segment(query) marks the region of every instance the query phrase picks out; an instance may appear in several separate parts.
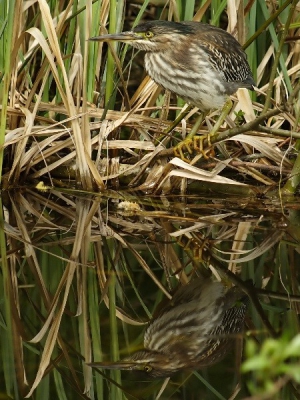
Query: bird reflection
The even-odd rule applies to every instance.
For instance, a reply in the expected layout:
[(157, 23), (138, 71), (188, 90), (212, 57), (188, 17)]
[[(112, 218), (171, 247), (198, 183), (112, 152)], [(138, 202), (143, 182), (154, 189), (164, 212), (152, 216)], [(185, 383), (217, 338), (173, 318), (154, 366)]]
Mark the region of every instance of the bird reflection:
[(149, 377), (154, 378), (168, 377), (179, 371), (189, 369), (197, 369), (214, 364), (222, 359), (231, 348), (235, 338), (243, 329), (246, 310), (246, 295), (237, 287), (227, 288), (220, 282), (215, 282), (210, 279), (197, 278), (186, 285), (180, 286), (170, 301), (158, 311), (156, 316), (150, 321), (144, 335), (144, 349), (136, 352), (127, 358), (113, 363), (106, 362), (93, 363), (88, 365), (108, 369), (116, 369), (138, 371), (144, 371)]

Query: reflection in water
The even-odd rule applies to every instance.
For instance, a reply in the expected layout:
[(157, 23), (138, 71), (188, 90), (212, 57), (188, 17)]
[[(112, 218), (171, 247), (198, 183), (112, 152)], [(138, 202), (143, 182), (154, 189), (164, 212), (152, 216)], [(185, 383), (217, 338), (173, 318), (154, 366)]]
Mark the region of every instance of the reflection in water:
[[(294, 266), (300, 262), (295, 244), (299, 235), (299, 219), (294, 211), (293, 218), (281, 225), (281, 204), (275, 205), (274, 201), (247, 199), (242, 205), (235, 200), (194, 197), (134, 197), (133, 193), (107, 192), (92, 196), (86, 193), (69, 193), (54, 188), (50, 192), (18, 191), (7, 194), (4, 230), (7, 247), (6, 268), (4, 261), (0, 282), (7, 290), (0, 299), (0, 310), (6, 317), (6, 330), (0, 327), (1, 339), (7, 351), (7, 361), (16, 368), (7, 385), (16, 385), (23, 397), (41, 387), (44, 377), (61, 376), (60, 388), (67, 398), (74, 398), (86, 388), (91, 393), (97, 390), (97, 398), (107, 398), (107, 390), (113, 390), (114, 384), (95, 385), (103, 378), (85, 365), (95, 359), (124, 360), (116, 363), (101, 363), (102, 367), (112, 368), (110, 378), (123, 388), (126, 383), (117, 368), (143, 370), (151, 377), (167, 376), (179, 370), (193, 370), (217, 363), (206, 372), (211, 385), (227, 395), (234, 386), (237, 374), (224, 374), (229, 368), (232, 373), (232, 363), (218, 362), (232, 345), (241, 340), (245, 309), (243, 287), (232, 279), (236, 287), (227, 291), (222, 284), (199, 278), (194, 279), (195, 275), (208, 276), (210, 269), (219, 270), (217, 259), (226, 270), (241, 275), (241, 280), (251, 279), (257, 288), (262, 288), (270, 281), (268, 296), (261, 296), (266, 316), (277, 331), (279, 326), (290, 326), (283, 311), (288, 307), (281, 297), (269, 298), (269, 292), (285, 294), (287, 288), (291, 288), (286, 296), (297, 294), (292, 285), (299, 280), (299, 271)], [(129, 359), (122, 353), (142, 331), (141, 321), (149, 320), (151, 313), (154, 317), (145, 332), (143, 351), (134, 353)], [(249, 316), (254, 322), (251, 331), (259, 343), (267, 334), (255, 308), (249, 309)], [(153, 312), (155, 300), (169, 294), (169, 288), (180, 286), (170, 302)], [(195, 387), (203, 386), (194, 375), (182, 386), (187, 398), (196, 392), (188, 386), (194, 379)], [(220, 383), (220, 376), (210, 379), (219, 367), (223, 374), (232, 376), (231, 382)], [(166, 397), (172, 398), (172, 385), (168, 385)], [(135, 206), (124, 209), (124, 201)], [(281, 240), (288, 231), (289, 242)], [(130, 393), (136, 389), (136, 384), (129, 388)], [(273, 246), (280, 242), (276, 253)], [(26, 342), (34, 339), (28, 347)]]
[(105, 368), (135, 370), (144, 371), (152, 378), (169, 376), (180, 370), (189, 369), (196, 369), (216, 363), (225, 356), (237, 335), (243, 328), (246, 309), (245, 296), (237, 286), (227, 290), (221, 282), (214, 282), (210, 279), (197, 278), (189, 284), (180, 287), (166, 306), (162, 308), (149, 324), (144, 337), (144, 350), (137, 352), (122, 361), (114, 363), (96, 363), (91, 365)]

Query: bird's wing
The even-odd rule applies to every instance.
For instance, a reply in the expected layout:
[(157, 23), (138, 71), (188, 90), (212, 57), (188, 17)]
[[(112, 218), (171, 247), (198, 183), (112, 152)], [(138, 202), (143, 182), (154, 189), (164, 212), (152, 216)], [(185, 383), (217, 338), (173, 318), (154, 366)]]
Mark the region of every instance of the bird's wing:
[(190, 21), (183, 23), (195, 28), (194, 33), (198, 41), (194, 40), (200, 48), (204, 49), (213, 66), (216, 70), (222, 73), (226, 81), (230, 82), (235, 81), (249, 81), (250, 86), (254, 84), (252, 80), (252, 73), (247, 62), (247, 57), (241, 45), (231, 34), (220, 28), (210, 25)]
[[(221, 42), (217, 43), (213, 42), (211, 37), (206, 41), (201, 41), (199, 44), (200, 47), (205, 49), (214, 68), (220, 72), (222, 72), (227, 82), (236, 81), (245, 81), (249, 76), (253, 76), (247, 62), (245, 53), (240, 49), (233, 48), (232, 52), (228, 46), (224, 47), (222, 41), (224, 44), (224, 38)], [(231, 43), (228, 41), (228, 45)]]
[[(172, 355), (176, 354), (176, 357), (181, 358), (181, 357), (186, 358), (189, 352), (194, 353), (199, 351), (199, 348), (203, 348), (207, 341), (207, 337), (205, 336), (202, 338), (197, 337), (193, 344), (189, 339), (189, 335), (185, 332), (184, 334), (170, 335), (170, 338), (161, 351), (162, 352), (167, 355)], [(194, 335), (191, 335), (191, 339), (192, 337)]]

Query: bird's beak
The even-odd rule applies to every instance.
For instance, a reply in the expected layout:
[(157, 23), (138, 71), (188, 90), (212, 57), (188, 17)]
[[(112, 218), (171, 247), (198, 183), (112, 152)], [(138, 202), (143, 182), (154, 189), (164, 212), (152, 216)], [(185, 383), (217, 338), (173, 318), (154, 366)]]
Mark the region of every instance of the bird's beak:
[(133, 32), (132, 31), (128, 31), (126, 32), (119, 33), (117, 34), (110, 34), (93, 37), (88, 39), (90, 41), (113, 41), (130, 42), (141, 38)]
[(127, 361), (123, 360), (125, 361), (109, 362), (103, 362), (87, 363), (88, 366), (93, 367), (101, 368), (106, 369), (113, 370), (117, 369), (118, 370), (135, 370), (139, 369), (139, 364), (138, 364), (134, 362)]

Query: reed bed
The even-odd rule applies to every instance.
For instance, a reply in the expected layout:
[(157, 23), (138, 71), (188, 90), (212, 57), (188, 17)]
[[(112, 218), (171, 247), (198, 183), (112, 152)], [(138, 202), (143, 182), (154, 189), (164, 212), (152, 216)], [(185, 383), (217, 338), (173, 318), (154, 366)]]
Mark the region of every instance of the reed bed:
[[(14, 1), (4, 3), (0, 10), (2, 20), (0, 69), (1, 87), (0, 159), (2, 188), (0, 224), (1, 273), (0, 318), (0, 348), (2, 359), (0, 370), (0, 394), (8, 398), (111, 399), (289, 399), (299, 398), (299, 320), (299, 200), (300, 40), (300, 6), (298, 1), (220, 1), (120, 1)], [(195, 150), (183, 160), (174, 156), (174, 148), (192, 129), (199, 113), (196, 108), (167, 136), (165, 130), (184, 106), (183, 101), (168, 93), (145, 76), (142, 53), (137, 54), (128, 46), (88, 42), (89, 38), (105, 32), (118, 32), (136, 25), (139, 21), (153, 19), (201, 21), (226, 28), (243, 44), (257, 84), (254, 94), (241, 89), (233, 98), (233, 109), (211, 144), (204, 140), (207, 157)], [(237, 285), (250, 278), (257, 288), (246, 323), (244, 363), (238, 354), (207, 370), (182, 374), (169, 381), (141, 382), (119, 371), (104, 372), (87, 367), (86, 362), (121, 359), (142, 343), (144, 326), (153, 314), (157, 304), (179, 284), (184, 284), (195, 275), (205, 275), (210, 271)], [(220, 111), (212, 111), (199, 128), (198, 135), (206, 135), (213, 125)]]

